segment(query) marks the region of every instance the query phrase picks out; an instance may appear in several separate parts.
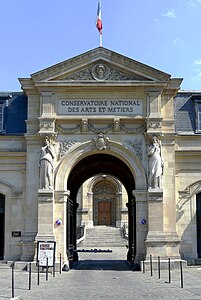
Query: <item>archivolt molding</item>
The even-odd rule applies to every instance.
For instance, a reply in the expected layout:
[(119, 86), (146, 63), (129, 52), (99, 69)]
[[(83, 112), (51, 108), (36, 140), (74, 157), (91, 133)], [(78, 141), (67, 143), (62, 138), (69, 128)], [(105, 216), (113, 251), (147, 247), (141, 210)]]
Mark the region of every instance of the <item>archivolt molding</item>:
[(122, 189), (120, 181), (114, 177), (110, 175), (101, 174), (97, 174), (99, 175), (93, 177), (90, 181), (88, 187), (88, 191), (89, 193), (93, 193), (93, 189), (96, 184), (105, 180), (105, 182), (108, 182), (115, 186), (115, 187), (117, 191), (117, 193), (121, 193), (122, 191)]
[[(55, 173), (55, 190), (67, 190), (67, 180), (70, 173), (73, 167), (80, 161), (86, 157), (95, 153), (103, 153), (103, 150), (93, 149), (92, 147), (92, 143), (93, 142), (89, 141), (77, 146), (71, 148), (66, 155), (64, 155), (59, 163), (56, 168)], [(146, 175), (145, 171), (141, 162), (135, 153), (131, 152), (128, 148), (126, 148), (120, 143), (115, 142), (110, 140), (110, 149), (105, 149), (104, 152), (106, 154), (112, 155), (118, 158), (124, 162), (132, 172), (136, 185), (136, 189), (141, 190), (141, 189), (145, 190), (147, 187), (147, 182)]]
[(181, 199), (183, 199), (188, 200), (194, 196), (195, 195), (201, 192), (201, 181), (198, 181), (185, 188), (185, 190), (181, 191), (179, 191), (180, 200)]
[(15, 190), (14, 186), (11, 185), (6, 182), (2, 181), (0, 181), (0, 193), (5, 195), (6, 196), (10, 196), (13, 192), (14, 194)]

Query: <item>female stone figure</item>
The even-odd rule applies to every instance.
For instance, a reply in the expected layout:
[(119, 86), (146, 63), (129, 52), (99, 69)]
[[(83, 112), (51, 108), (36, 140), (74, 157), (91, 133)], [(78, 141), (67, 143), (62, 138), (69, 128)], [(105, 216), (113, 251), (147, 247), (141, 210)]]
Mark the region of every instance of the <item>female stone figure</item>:
[(41, 149), (41, 155), (39, 163), (40, 171), (40, 189), (51, 189), (53, 184), (52, 182), (53, 180), (53, 172), (54, 170), (53, 165), (54, 155), (54, 151), (50, 144), (50, 141), (48, 137), (47, 138), (46, 136), (44, 145)]
[(160, 188), (160, 178), (163, 172), (163, 163), (161, 155), (161, 149), (160, 145), (156, 136), (155, 135), (152, 139), (152, 143), (151, 145), (148, 149), (148, 157), (149, 175), (149, 188)]

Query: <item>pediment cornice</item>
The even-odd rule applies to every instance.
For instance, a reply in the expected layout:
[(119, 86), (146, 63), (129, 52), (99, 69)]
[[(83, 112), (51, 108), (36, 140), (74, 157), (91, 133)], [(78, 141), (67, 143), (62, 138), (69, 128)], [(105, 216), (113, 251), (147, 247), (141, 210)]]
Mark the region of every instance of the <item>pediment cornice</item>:
[(112, 51), (102, 47), (97, 48), (92, 50), (45, 69), (35, 73), (30, 76), (34, 82), (47, 81), (81, 80), (84, 74), (84, 80), (98, 80), (93, 75), (93, 67), (99, 63), (104, 65), (111, 70), (110, 71), (111, 77), (105, 78), (105, 80), (132, 80), (166, 82), (170, 80), (170, 75), (134, 60)]

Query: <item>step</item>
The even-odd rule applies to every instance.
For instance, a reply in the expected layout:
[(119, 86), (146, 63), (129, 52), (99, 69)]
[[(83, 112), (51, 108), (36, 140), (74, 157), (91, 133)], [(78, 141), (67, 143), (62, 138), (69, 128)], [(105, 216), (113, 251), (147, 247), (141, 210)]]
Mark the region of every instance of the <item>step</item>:
[(87, 228), (86, 231), (85, 239), (83, 240), (79, 243), (79, 247), (96, 247), (94, 248), (101, 247), (124, 247), (128, 244), (127, 240), (122, 238), (120, 228), (113, 227), (107, 226), (96, 226), (92, 228)]

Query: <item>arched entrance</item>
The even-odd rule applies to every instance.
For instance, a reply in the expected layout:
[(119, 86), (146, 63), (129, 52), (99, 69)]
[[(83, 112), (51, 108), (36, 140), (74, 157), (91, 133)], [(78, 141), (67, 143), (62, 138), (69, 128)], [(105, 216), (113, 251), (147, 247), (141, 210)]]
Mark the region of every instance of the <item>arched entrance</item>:
[(107, 182), (101, 181), (94, 186), (93, 193), (94, 210), (93, 223), (95, 225), (100, 225), (115, 226), (116, 224), (116, 193), (115, 188), (112, 184)]
[(132, 172), (124, 162), (118, 158), (112, 155), (108, 154), (99, 154), (101, 153), (87, 156), (77, 163), (71, 171), (68, 179), (67, 186), (70, 193), (70, 199), (68, 199), (67, 214), (67, 247), (68, 255), (70, 266), (72, 266), (73, 261), (77, 261), (78, 257), (77, 258), (76, 247), (76, 211), (78, 207), (76, 201), (77, 194), (80, 187), (87, 179), (98, 174), (108, 174), (113, 176), (117, 178), (124, 186), (127, 192), (128, 196), (128, 214), (129, 236), (128, 254), (127, 259), (133, 263), (135, 258), (136, 240), (136, 228), (135, 224), (136, 220), (135, 213), (135, 200), (132, 192), (135, 188), (135, 183)]
[(3, 260), (4, 258), (4, 243), (5, 227), (5, 196), (2, 194), (0, 194), (0, 260)]

